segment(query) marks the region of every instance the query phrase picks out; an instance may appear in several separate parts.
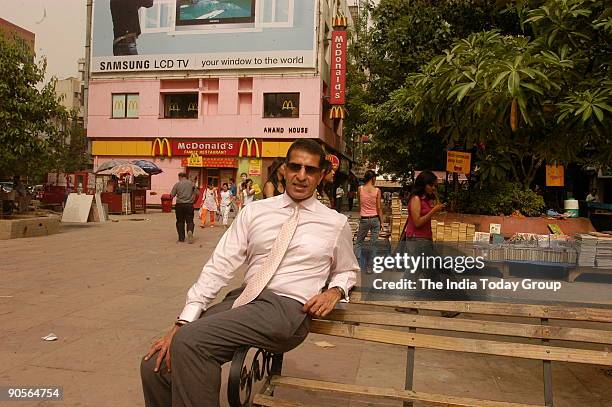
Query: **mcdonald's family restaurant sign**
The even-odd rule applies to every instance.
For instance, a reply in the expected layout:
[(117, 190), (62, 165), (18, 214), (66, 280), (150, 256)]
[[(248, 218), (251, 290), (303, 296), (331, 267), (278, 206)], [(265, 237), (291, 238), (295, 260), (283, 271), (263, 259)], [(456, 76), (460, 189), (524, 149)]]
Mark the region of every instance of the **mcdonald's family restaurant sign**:
[(331, 49), (331, 92), (329, 102), (332, 105), (345, 105), (346, 81), (346, 67), (347, 45), (347, 32), (343, 29), (336, 29), (332, 32)]
[(458, 151), (447, 151), (447, 161), (446, 170), (447, 172), (456, 173), (469, 174), (471, 170), (471, 153), (462, 152)]
[(242, 157), (247, 158), (284, 157), (292, 142), (271, 140), (267, 141), (251, 138), (218, 140), (210, 139), (173, 140), (168, 138), (158, 138), (151, 140), (92, 140), (92, 155), (97, 156), (165, 157), (189, 157), (194, 153), (206, 157)]
[(221, 140), (202, 139), (198, 140), (188, 140), (174, 139), (169, 141), (165, 138), (161, 139), (159, 138), (154, 140), (152, 147), (152, 156), (191, 156), (195, 153), (200, 156), (227, 157), (235, 156), (244, 157), (260, 157), (261, 146), (261, 142), (255, 139)]

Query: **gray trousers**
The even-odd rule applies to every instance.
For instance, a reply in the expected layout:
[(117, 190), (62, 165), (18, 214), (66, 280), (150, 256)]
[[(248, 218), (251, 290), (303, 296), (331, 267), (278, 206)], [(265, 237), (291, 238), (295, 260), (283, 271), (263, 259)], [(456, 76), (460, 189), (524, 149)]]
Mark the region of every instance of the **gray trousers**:
[(252, 302), (232, 310), (232, 303), (244, 289), (240, 288), (229, 293), (222, 302), (208, 309), (199, 319), (180, 328), (173, 338), (170, 349), (172, 365), (170, 374), (168, 373), (164, 361), (158, 373), (153, 372), (157, 353), (147, 361), (141, 360), (141, 375), (146, 407), (218, 407), (221, 381), (221, 365), (231, 360), (236, 349), (242, 346), (260, 347), (275, 353), (287, 352), (302, 343), (309, 332), (310, 318), (302, 312), (303, 305), (297, 301), (277, 295), (266, 289)]

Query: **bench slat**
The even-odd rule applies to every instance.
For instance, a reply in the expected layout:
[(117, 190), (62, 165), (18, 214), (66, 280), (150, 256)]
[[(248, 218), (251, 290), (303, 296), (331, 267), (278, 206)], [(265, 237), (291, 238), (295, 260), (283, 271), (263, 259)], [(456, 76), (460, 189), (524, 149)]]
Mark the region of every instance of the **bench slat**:
[(254, 406), (271, 407), (303, 407), (303, 404), (295, 402), (285, 400), (265, 395), (258, 394), (254, 396), (253, 403)]
[(537, 345), (512, 343), (497, 341), (448, 337), (367, 327), (328, 321), (314, 320), (311, 325), (310, 332), (342, 337), (365, 340), (382, 343), (417, 347), (423, 348), (495, 355), (541, 360), (549, 360), (612, 366), (612, 353), (605, 351), (588, 350)]
[(359, 395), (369, 397), (379, 397), (385, 399), (426, 402), (437, 406), (460, 407), (536, 407), (536, 405), (523, 404), (510, 402), (483, 400), (478, 399), (445, 395), (427, 393), (405, 390), (347, 384), (283, 376), (273, 376), (271, 381), (272, 385), (318, 391), (324, 391), (349, 395)]
[(410, 308), (428, 310), (457, 312), (477, 314), (522, 317), (540, 318), (600, 322), (612, 322), (612, 308), (593, 308), (527, 304), (501, 303), (460, 301), (369, 301), (361, 299), (361, 293), (356, 292), (351, 295), (351, 303), (369, 305), (373, 305), (397, 308)]
[(439, 317), (408, 314), (345, 309), (336, 309), (324, 319), (338, 321), (367, 323), (371, 324), (421, 328), (450, 331), (464, 332), (517, 337), (584, 342), (607, 344), (612, 344), (612, 331), (557, 326), (528, 324), (505, 322), (462, 319), (454, 319)]

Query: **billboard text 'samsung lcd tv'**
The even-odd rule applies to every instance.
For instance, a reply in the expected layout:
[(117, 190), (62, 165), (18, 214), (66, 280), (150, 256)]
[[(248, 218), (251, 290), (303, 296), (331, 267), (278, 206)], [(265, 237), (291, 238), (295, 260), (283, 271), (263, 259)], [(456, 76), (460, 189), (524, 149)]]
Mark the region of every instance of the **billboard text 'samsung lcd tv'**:
[(176, 26), (182, 26), (209, 24), (244, 23), (254, 22), (255, 18), (255, 0), (177, 0), (176, 13)]

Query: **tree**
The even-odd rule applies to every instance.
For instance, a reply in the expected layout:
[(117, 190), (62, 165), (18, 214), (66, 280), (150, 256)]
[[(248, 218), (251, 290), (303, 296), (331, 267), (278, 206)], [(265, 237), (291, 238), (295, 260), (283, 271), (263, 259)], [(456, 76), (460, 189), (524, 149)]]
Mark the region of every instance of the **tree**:
[(58, 101), (55, 92), (55, 78), (42, 86), (46, 67), (45, 59), (35, 64), (33, 52), (20, 38), (6, 39), (0, 35), (0, 124), (0, 179), (15, 175), (24, 175), (30, 177), (40, 176), (56, 168), (63, 154), (65, 134), (58, 125), (67, 118), (67, 113)]
[[(480, 181), (494, 181), (510, 177), (528, 188), (540, 167), (547, 162), (582, 162), (601, 165), (612, 164), (612, 144), (610, 128), (612, 85), (610, 66), (612, 52), (610, 41), (612, 10), (604, 6), (604, 0), (549, 0), (534, 8), (529, 8), (527, 3), (515, 5), (509, 10), (523, 17), (522, 26), (531, 36), (505, 35), (498, 30), (478, 32), (456, 42), (448, 49), (425, 64), (419, 72), (409, 75), (404, 86), (393, 92), (387, 102), (371, 110), (373, 129), (380, 132), (379, 145), (398, 145), (405, 140), (405, 135), (388, 131), (387, 123), (394, 123), (396, 127), (419, 127), (423, 132), (414, 136), (413, 141), (425, 137), (427, 142), (436, 143), (441, 139), (447, 148), (475, 152)], [(400, 173), (404, 168), (395, 168)]]
[[(367, 3), (364, 17), (356, 28), (358, 39), (348, 49), (356, 63), (349, 65), (347, 75), (347, 106), (349, 115), (345, 123), (346, 134), (373, 134), (373, 142), (365, 148), (369, 160), (377, 162), (383, 171), (393, 173), (401, 177), (407, 177), (414, 168), (431, 168), (440, 166), (445, 146), (441, 139), (426, 139), (427, 126), (414, 124), (395, 114), (395, 107), (388, 103), (391, 94), (404, 85), (407, 77), (417, 72), (432, 58), (441, 53), (455, 41), (477, 31), (498, 27), (507, 32), (518, 32), (519, 24), (517, 13), (511, 12), (501, 17), (496, 11), (502, 6), (490, 1), (468, 0), (438, 1), (414, 0), (382, 0), (377, 6)], [(365, 24), (371, 15), (371, 25)]]

